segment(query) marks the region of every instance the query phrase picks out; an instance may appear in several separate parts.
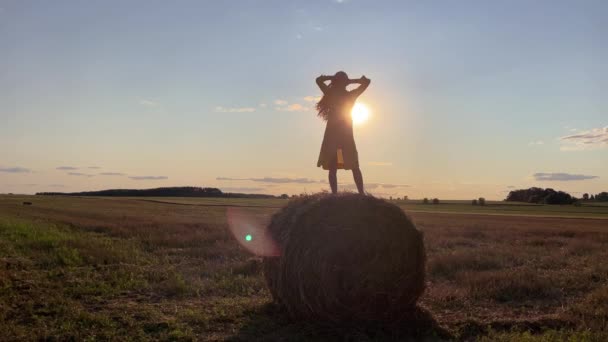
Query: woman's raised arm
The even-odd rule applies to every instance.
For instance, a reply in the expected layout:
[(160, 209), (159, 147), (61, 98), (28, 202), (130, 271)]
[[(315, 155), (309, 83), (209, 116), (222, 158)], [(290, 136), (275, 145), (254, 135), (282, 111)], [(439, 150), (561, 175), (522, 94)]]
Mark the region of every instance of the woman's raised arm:
[(363, 76), (359, 79), (354, 79), (350, 80), (351, 85), (352, 84), (360, 84), (360, 86), (355, 89), (351, 90), (349, 93), (354, 95), (359, 96), (365, 91), (372, 81), (364, 76)]
[(328, 85), (324, 83), (327, 81), (330, 81), (332, 78), (332, 76), (321, 75), (315, 79), (317, 84), (324, 94), (325, 94), (328, 88)]

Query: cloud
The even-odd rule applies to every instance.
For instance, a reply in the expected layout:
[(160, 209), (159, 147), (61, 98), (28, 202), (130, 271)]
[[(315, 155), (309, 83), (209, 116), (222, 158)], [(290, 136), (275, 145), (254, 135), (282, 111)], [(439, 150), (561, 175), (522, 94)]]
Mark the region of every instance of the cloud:
[(304, 101), (309, 102), (317, 102), (322, 98), (319, 96), (306, 96), (302, 99), (304, 99)]
[(62, 184), (50, 184), (49, 187), (58, 188), (65, 188), (66, 186)]
[(216, 112), (229, 113), (239, 113), (250, 112), (254, 112), (256, 109), (252, 107), (241, 107), (227, 108), (220, 106), (216, 106), (215, 109)]
[(282, 183), (280, 184), (289, 183), (295, 183), (304, 184), (317, 183), (317, 181), (311, 179), (305, 178), (281, 178), (265, 177), (263, 178), (250, 178), (250, 180), (255, 182), (274, 183)]
[(301, 39), (304, 37), (300, 34), (297, 34), (296, 37), (296, 39), (300, 40)]
[(68, 172), (67, 174), (71, 176), (89, 177), (93, 177), (95, 175), (88, 174), (77, 172)]
[(129, 176), (130, 179), (137, 180), (165, 180), (169, 178), (166, 176)]
[(148, 107), (156, 107), (160, 104), (157, 102), (152, 100), (146, 99), (140, 99), (139, 102), (140, 105)]
[(88, 169), (101, 169), (101, 167), (95, 166), (89, 166)]
[(64, 166), (60, 166), (55, 169), (60, 170), (67, 171), (72, 170), (76, 170), (80, 169), (78, 167)]
[(511, 185), (507, 186), (508, 190), (509, 189), (517, 188), (515, 186)]
[[(270, 177), (256, 178), (241, 178), (221, 177), (217, 177), (216, 180), (221, 181), (248, 181), (265, 183), (284, 184), (327, 184), (327, 181), (323, 179), (317, 180), (306, 178), (291, 178), (287, 177), (281, 178)], [(392, 188), (397, 188), (410, 187), (409, 185), (401, 184), (379, 183), (366, 183), (365, 186), (366, 189), (370, 189), (383, 188), (387, 189)], [(356, 189), (355, 184), (342, 184), (338, 185), (347, 189)]]
[(101, 172), (103, 173), (99, 173), (99, 175), (108, 176), (125, 176), (127, 175), (123, 173), (113, 172)]
[(531, 146), (538, 145), (543, 145), (544, 143), (544, 141), (540, 140), (536, 140), (538, 141), (532, 141), (527, 144)]
[(278, 99), (273, 102), (276, 105), (281, 106), (286, 105), (289, 103), (285, 100)]
[(312, 28), (316, 31), (320, 31), (319, 32), (324, 30), (325, 29), (321, 26), (315, 26)]
[(268, 183), (277, 183), (282, 184), (293, 183), (304, 184), (319, 183), (318, 181), (306, 178), (276, 178), (272, 177), (254, 178), (239, 178), (221, 177), (217, 177), (216, 180), (221, 181), (248, 181)]
[(370, 162), (369, 161), (368, 165), (373, 166), (391, 166), (394, 164), (391, 162), (372, 162), (374, 161)]
[(561, 150), (565, 151), (574, 150), (585, 150), (603, 148), (608, 147), (608, 126), (601, 128), (594, 128), (590, 130), (586, 131), (579, 132), (579, 133), (562, 137), (559, 138), (562, 143)]
[[(379, 183), (365, 183), (364, 186), (365, 190), (371, 190), (383, 188), (384, 189), (394, 189), (399, 188), (410, 187), (409, 185), (401, 184)], [(354, 190), (356, 189), (356, 185), (351, 183), (351, 184), (341, 184), (338, 186), (348, 190)]]
[(349, 0), (335, 0), (333, 1), (339, 4), (343, 4), (347, 2)]
[(309, 108), (297, 103), (292, 103), (294, 104), (291, 104), (283, 106), (279, 106), (275, 107), (275, 110), (280, 111), (294, 112), (307, 111), (311, 109)]
[(11, 173), (30, 173), (31, 171), (31, 170), (26, 168), (20, 167), (8, 167), (6, 168), (0, 168), (0, 172)]
[(599, 178), (598, 176), (584, 175), (577, 174), (559, 173), (535, 173), (533, 176), (536, 181), (572, 181), (585, 180)]
[(221, 187), (220, 190), (222, 190), (224, 192), (259, 192), (265, 190), (264, 188), (256, 187)]
[(259, 107), (264, 108), (268, 107), (267, 106), (267, 104), (265, 103), (261, 103), (260, 102)]

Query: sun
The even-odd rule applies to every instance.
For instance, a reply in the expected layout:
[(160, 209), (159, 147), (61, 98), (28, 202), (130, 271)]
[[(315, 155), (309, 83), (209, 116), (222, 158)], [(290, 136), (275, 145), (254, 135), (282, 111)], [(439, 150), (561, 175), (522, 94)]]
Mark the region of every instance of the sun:
[(369, 118), (370, 113), (368, 107), (362, 103), (358, 102), (353, 106), (351, 113), (351, 116), (354, 124), (358, 125), (361, 124), (365, 123)]

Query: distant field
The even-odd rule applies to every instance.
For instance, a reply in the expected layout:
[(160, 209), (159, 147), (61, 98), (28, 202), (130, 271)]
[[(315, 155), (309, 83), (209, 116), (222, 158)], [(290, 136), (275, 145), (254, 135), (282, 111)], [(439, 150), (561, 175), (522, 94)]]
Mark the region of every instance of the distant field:
[[(406, 339), (393, 331), (341, 331), (301, 322), (290, 322), (280, 310), (272, 304), (261, 273), (260, 260), (247, 254), (227, 229), (226, 216), (228, 208), (235, 207), (254, 222), (264, 222), (286, 201), (276, 199), (128, 198), (0, 196), (0, 340), (230, 340), (234, 341), (269, 340), (335, 340), (346, 336), (353, 341)], [(457, 201), (436, 205), (397, 201), (426, 235), (428, 288), (420, 304), (456, 340), (510, 341), (608, 341), (608, 207), (521, 205), (499, 202), (480, 207)], [(441, 332), (427, 331), (430, 341)]]
[(608, 206), (604, 205), (583, 205), (579, 207), (572, 205), (543, 205), (523, 203), (505, 202), (490, 202), (484, 206), (471, 205), (470, 201), (447, 201), (436, 205), (417, 203), (414, 201), (394, 201), (406, 211), (417, 211), (436, 212), (459, 213), (494, 214), (504, 215), (566, 217), (579, 218), (591, 218), (608, 219)]
[[(578, 207), (571, 205), (544, 205), (514, 202), (490, 201), (484, 206), (473, 206), (470, 201), (461, 201), (455, 200), (441, 201), (439, 205), (429, 204), (423, 204), (421, 200), (394, 200), (393, 202), (407, 211), (416, 212), (429, 212), (464, 213), (514, 215), (521, 216), (546, 216), (586, 218), (608, 218), (608, 205), (589, 204)], [(288, 200), (278, 199), (252, 199), (230, 198), (191, 198), (169, 197), (132, 197), (133, 200), (205, 206), (227, 206), (280, 208)]]

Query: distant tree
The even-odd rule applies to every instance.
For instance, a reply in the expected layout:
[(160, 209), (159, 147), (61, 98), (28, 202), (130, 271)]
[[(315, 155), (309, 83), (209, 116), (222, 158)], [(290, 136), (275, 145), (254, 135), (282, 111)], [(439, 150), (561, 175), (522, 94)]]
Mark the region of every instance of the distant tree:
[(434, 198), (432, 201), (433, 204), (439, 204), (440, 202), (438, 198)]
[(428, 198), (424, 198), (423, 200), (423, 204), (428, 204), (429, 203), (429, 199)]
[(478, 200), (479, 205), (481, 206), (485, 206), (486, 202), (485, 198), (481, 197)]
[(389, 200), (392, 201), (393, 199), (393, 197), (391, 196), (389, 196)]
[(508, 201), (513, 201), (533, 203), (552, 204), (572, 204), (576, 200), (571, 195), (562, 191), (557, 191), (550, 188), (545, 189), (533, 187), (533, 188), (516, 190), (510, 192), (505, 200)]
[(409, 199), (407, 195), (406, 194), (403, 198), (404, 201), (408, 201), (408, 199)]
[(280, 195), (280, 198), (283, 199), (288, 199), (289, 197), (289, 195), (287, 194), (284, 194)]
[(589, 200), (589, 195), (588, 193), (584, 193), (582, 197), (582, 199), (586, 201)]
[(475, 206), (476, 205), (478, 205), (478, 201), (475, 199), (473, 199), (471, 203), (471, 204)]
[(595, 195), (595, 200), (598, 201), (603, 202), (607, 202), (608, 200), (608, 192), (602, 192), (600, 193)]
[(591, 201), (595, 201), (595, 196), (593, 195), (591, 195), (590, 198)]

